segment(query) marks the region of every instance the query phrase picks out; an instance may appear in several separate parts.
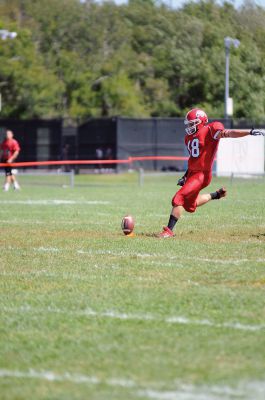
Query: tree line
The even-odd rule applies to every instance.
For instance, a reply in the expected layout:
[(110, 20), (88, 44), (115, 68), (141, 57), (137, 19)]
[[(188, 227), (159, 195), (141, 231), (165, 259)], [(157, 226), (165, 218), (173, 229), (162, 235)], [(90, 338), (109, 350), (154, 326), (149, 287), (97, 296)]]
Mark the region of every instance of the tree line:
[(241, 41), (239, 49), (231, 49), (230, 66), (230, 93), (234, 100), (234, 114), (236, 118), (245, 118), (257, 121), (264, 119), (265, 109), (265, 9), (250, 1), (237, 8), (230, 2), (221, 3), (214, 0), (187, 1), (181, 8), (173, 9), (164, 3), (151, 0), (129, 0), (127, 4), (118, 5), (111, 1), (97, 2), (90, 0), (0, 0), (0, 28), (18, 32), (17, 39), (0, 41), (0, 88), (3, 104), (0, 118), (45, 118), (62, 117), (70, 119), (118, 115), (139, 117), (160, 116), (181, 116), (191, 107), (195, 105), (206, 109), (209, 114), (221, 118), (224, 112), (224, 77), (225, 65), (224, 36), (230, 36)]

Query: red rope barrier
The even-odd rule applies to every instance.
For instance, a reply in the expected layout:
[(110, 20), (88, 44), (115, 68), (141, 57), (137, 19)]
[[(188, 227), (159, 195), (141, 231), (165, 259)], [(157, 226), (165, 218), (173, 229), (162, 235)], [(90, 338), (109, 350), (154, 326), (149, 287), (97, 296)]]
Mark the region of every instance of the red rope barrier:
[(52, 161), (40, 161), (28, 162), (6, 163), (0, 163), (0, 167), (11, 167), (15, 168), (20, 167), (49, 166), (56, 165), (60, 166), (61, 165), (83, 165), (114, 164), (130, 164), (136, 161), (146, 161), (150, 160), (165, 161), (183, 161), (188, 160), (188, 157), (174, 156), (143, 156), (141, 157), (129, 157), (128, 159), (114, 160), (74, 160)]
[(139, 161), (156, 160), (168, 160), (183, 161), (188, 160), (188, 157), (176, 156), (143, 156), (141, 157), (132, 157), (130, 158), (134, 161)]

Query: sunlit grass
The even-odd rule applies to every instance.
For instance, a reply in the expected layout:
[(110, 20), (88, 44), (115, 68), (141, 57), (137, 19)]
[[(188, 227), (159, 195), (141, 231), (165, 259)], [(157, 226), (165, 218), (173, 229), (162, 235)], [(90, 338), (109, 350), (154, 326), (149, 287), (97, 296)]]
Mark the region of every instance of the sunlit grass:
[[(180, 384), (207, 385), (236, 385), (240, 382), (264, 381), (265, 329), (258, 328), (265, 324), (265, 231), (264, 182), (214, 180), (210, 190), (218, 189), (223, 182), (227, 185), (229, 192), (227, 199), (213, 202), (199, 209), (194, 215), (186, 214), (177, 225), (175, 238), (164, 241), (153, 237), (168, 220), (170, 201), (176, 187), (174, 177), (147, 178), (143, 187), (138, 187), (136, 176), (102, 176), (102, 182), (83, 177), (77, 178), (86, 185), (74, 188), (24, 186), (21, 193), (2, 193), (0, 198), (1, 250), (0, 264), (1, 282), (0, 369), (11, 371), (52, 371), (59, 374), (70, 373), (97, 377), (102, 384), (77, 384), (69, 381), (55, 382), (40, 379), (0, 378), (0, 392), (3, 399), (78, 399), (130, 399), (147, 397), (138, 393), (141, 388), (155, 388), (161, 390), (172, 390)], [(135, 237), (130, 238), (123, 236), (120, 226), (122, 215), (131, 213), (136, 219)], [(133, 380), (138, 385), (134, 388), (103, 384), (111, 378)], [(189, 324), (167, 323), (167, 318), (185, 317)], [(259, 329), (249, 330), (229, 328), (226, 324), (241, 324)], [(126, 315), (128, 319), (107, 317), (106, 312)], [(195, 324), (191, 322), (208, 320), (212, 325)]]

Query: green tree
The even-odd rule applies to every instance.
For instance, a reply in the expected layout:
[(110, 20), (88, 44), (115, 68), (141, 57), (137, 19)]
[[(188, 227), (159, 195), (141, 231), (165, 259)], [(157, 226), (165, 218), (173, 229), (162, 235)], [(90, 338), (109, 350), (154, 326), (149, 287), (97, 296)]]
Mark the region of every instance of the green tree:
[(41, 116), (46, 117), (50, 117), (59, 116), (61, 112), (60, 98), (63, 90), (62, 86), (53, 73), (45, 69), (41, 55), (37, 52), (31, 37), (30, 31), (24, 29), (19, 31), (19, 36), (14, 41), (1, 41), (0, 52), (0, 82), (3, 102), (2, 117), (16, 117), (25, 118)]
[(230, 92), (234, 100), (235, 116), (241, 118), (262, 119), (265, 109), (264, 72), (265, 44), (265, 9), (248, 0), (238, 10), (229, 1), (221, 3), (215, 0), (188, 1), (181, 9), (171, 9), (161, 2), (150, 0), (130, 0), (128, 4), (117, 5), (113, 2), (98, 2), (91, 0), (82, 3), (78, 0), (0, 0), (0, 27), (18, 31), (18, 38), (14, 41), (0, 42), (0, 87), (4, 100), (3, 116), (23, 118), (36, 116), (41, 117), (60, 116), (74, 118), (108, 115), (149, 116), (181, 116), (192, 106), (202, 106), (214, 117), (223, 117), (225, 55), (224, 36), (236, 37), (242, 42), (238, 50), (231, 49)]

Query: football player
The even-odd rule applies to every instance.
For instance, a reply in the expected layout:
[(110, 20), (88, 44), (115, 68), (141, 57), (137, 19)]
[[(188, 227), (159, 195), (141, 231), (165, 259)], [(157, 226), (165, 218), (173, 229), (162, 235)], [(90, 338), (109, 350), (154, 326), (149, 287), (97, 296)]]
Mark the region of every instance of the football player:
[(188, 169), (185, 174), (177, 183), (182, 188), (177, 191), (172, 200), (172, 209), (168, 224), (159, 235), (160, 238), (168, 238), (174, 236), (173, 230), (177, 222), (185, 210), (191, 213), (195, 212), (196, 208), (201, 206), (212, 200), (219, 200), (227, 195), (227, 190), (223, 187), (212, 193), (204, 194), (200, 194), (201, 190), (210, 184), (212, 177), (212, 169), (220, 138), (238, 138), (250, 135), (256, 136), (261, 135), (265, 136), (265, 130), (253, 129), (249, 131), (243, 130), (225, 130), (223, 124), (217, 121), (208, 124), (208, 118), (205, 112), (201, 109), (195, 108), (188, 112), (184, 121), (186, 134), (185, 137), (185, 144), (189, 152)]
[[(20, 149), (19, 143), (14, 139), (14, 135), (12, 131), (11, 130), (7, 130), (6, 135), (6, 137), (0, 146), (0, 150), (2, 150), (1, 161), (3, 163), (13, 163), (19, 155)], [(7, 192), (9, 189), (11, 184), (13, 183), (15, 191), (20, 189), (20, 187), (13, 173), (12, 168), (11, 166), (7, 166), (6, 168), (5, 166), (5, 173), (6, 177), (4, 186), (3, 190)]]

